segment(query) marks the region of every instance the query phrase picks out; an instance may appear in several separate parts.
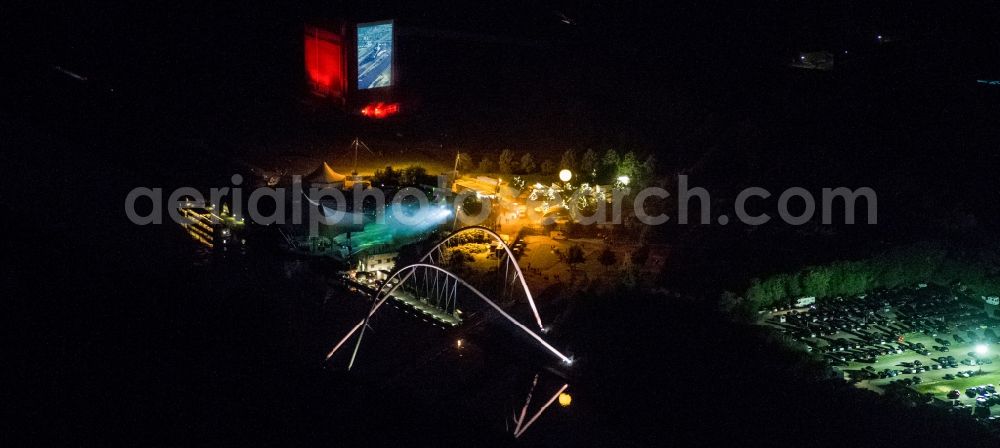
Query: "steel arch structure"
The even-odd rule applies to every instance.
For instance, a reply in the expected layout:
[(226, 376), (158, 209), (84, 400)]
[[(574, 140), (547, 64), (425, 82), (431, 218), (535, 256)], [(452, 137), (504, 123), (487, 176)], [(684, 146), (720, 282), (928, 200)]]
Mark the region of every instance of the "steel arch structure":
[[(425, 263), (414, 263), (399, 270), (391, 276), (389, 280), (406, 272), (408, 277), (417, 269), (428, 269), (438, 272), (447, 276), (459, 285), (463, 286), (489, 305), (518, 328), (540, 343), (545, 348), (565, 363), (571, 363), (572, 359), (563, 354), (531, 330), (508, 314), (498, 305), (476, 288), (458, 276), (438, 266)], [(383, 293), (383, 288), (377, 293), (375, 302), (367, 317), (342, 339), (327, 356), (327, 360), (344, 344), (357, 329), (362, 329), (347, 369), (352, 367), (368, 321), (403, 283), (399, 282)], [(388, 280), (385, 284), (389, 284)]]
[[(433, 264), (436, 254), (440, 260), (442, 252), (440, 247), (460, 234), (472, 231), (483, 231), (499, 242), (507, 255), (508, 262), (514, 266), (515, 277), (520, 283), (528, 300), (539, 328), (544, 328), (528, 286), (511, 250), (499, 235), (490, 229), (478, 226), (470, 226), (451, 233), (423, 256), (419, 262), (402, 267), (390, 275), (375, 294), (372, 308), (362, 321), (355, 325), (331, 350), (325, 358), (329, 360), (360, 328), (361, 332), (347, 368), (353, 366), (364, 332), (369, 320), (397, 289), (413, 276), (418, 269), (430, 270), (446, 277), (444, 289), (448, 290), (448, 278), (453, 282), (450, 294), (455, 294), (458, 285), (462, 285), (488, 304), (517, 327), (529, 335), (566, 364), (572, 363), (571, 359), (553, 347), (534, 332), (508, 314), (498, 305), (479, 290), (452, 272)], [(393, 279), (399, 279), (398, 283), (392, 284)]]
[(500, 235), (490, 229), (480, 226), (468, 226), (453, 232), (438, 243), (419, 261), (422, 263), (432, 261), (435, 254), (439, 256), (442, 254), (441, 247), (454, 238), (461, 234), (476, 231), (484, 232), (498, 242), (505, 252), (509, 263), (513, 266), (515, 280), (519, 281), (540, 330), (544, 328), (543, 324), (532, 295), (522, 271), (513, 254), (510, 248)]

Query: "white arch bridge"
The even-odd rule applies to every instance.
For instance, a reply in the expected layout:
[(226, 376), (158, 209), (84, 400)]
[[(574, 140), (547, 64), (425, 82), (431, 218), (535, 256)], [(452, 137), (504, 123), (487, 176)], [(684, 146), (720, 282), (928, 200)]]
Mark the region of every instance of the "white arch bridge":
[(448, 260), (442, 247), (460, 235), (475, 232), (482, 232), (498, 243), (504, 252), (498, 256), (497, 273), (502, 286), (498, 293), (509, 297), (512, 290), (521, 289), (530, 307), (539, 331), (544, 333), (544, 327), (532, 295), (521, 270), (511, 250), (502, 237), (490, 229), (479, 226), (471, 226), (457, 230), (438, 243), (416, 263), (410, 264), (397, 269), (383, 284), (375, 294), (372, 306), (367, 315), (346, 334), (327, 354), (326, 359), (330, 359), (357, 333), (357, 340), (348, 365), (348, 370), (352, 367), (369, 321), (387, 300), (392, 297), (411, 305), (441, 321), (456, 325), (459, 321), (456, 317), (458, 290), (460, 286), (487, 304), (515, 326), (536, 341), (544, 348), (565, 363), (571, 364), (572, 360), (543, 339), (540, 335), (513, 317), (481, 291), (456, 274), (439, 265)]

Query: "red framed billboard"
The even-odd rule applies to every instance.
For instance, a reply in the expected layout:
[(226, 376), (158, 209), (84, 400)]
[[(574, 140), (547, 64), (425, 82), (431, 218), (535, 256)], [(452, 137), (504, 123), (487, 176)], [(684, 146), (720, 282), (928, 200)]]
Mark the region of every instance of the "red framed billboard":
[(314, 25), (306, 25), (304, 33), (304, 55), (306, 76), (313, 94), (323, 97), (329, 97), (344, 101), (347, 89), (347, 75), (343, 33), (338, 33), (329, 29)]

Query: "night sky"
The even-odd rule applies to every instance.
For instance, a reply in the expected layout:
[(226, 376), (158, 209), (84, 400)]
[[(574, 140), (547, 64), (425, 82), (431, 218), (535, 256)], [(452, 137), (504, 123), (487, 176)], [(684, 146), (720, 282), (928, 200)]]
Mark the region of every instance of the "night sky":
[[(504, 149), (559, 153), (568, 148), (621, 149), (654, 156), (663, 175), (694, 169), (700, 183), (727, 193), (753, 184), (768, 187), (871, 186), (879, 192), (879, 227), (847, 230), (817, 246), (830, 250), (782, 258), (769, 251), (767, 236), (744, 242), (730, 262), (747, 264), (744, 270), (699, 266), (692, 282), (745, 281), (749, 276), (802, 262), (826, 262), (836, 255), (865, 256), (878, 247), (945, 236), (992, 248), (1000, 220), (1000, 88), (975, 81), (1000, 78), (1000, 6), (986, 1), (971, 7), (859, 1), (825, 5), (786, 1), (736, 6), (731, 2), (560, 2), (515, 0), (508, 2), (277, 2), (271, 5), (162, 2), (115, 5), (27, 2), (4, 8), (0, 66), (1, 216), (6, 219), (4, 283), (15, 369), (29, 396), (15, 403), (29, 435), (69, 444), (94, 444), (106, 433), (144, 445), (189, 445), (219, 437), (255, 442), (245, 427), (278, 428), (262, 441), (317, 441), (301, 420), (321, 426), (325, 420), (295, 409), (321, 406), (305, 387), (269, 387), (284, 378), (311, 385), (329, 382), (298, 354), (283, 323), (298, 311), (268, 302), (254, 285), (208, 288), (226, 299), (208, 306), (178, 299), (177, 276), (196, 275), (201, 283), (253, 281), (257, 267), (227, 268), (206, 273), (192, 267), (181, 239), (128, 225), (120, 209), (126, 191), (138, 185), (174, 186), (225, 182), (241, 161), (268, 156), (268, 148), (294, 144), (305, 132), (340, 142), (360, 132), (388, 146), (421, 142), (468, 150), (477, 158)], [(307, 93), (302, 62), (302, 25), (325, 17), (357, 22), (394, 19), (397, 27), (398, 94), (406, 113), (374, 125), (332, 108), (315, 108)], [(653, 428), (659, 401), (648, 396), (613, 424), (640, 429)], [(797, 70), (786, 66), (803, 51), (831, 51), (837, 59), (831, 72)], [(778, 397), (752, 396), (736, 408), (743, 412), (798, 403), (791, 391)], [(864, 426), (846, 439), (860, 442), (894, 424)], [(731, 237), (707, 233), (706, 253), (730, 245)], [(766, 440), (779, 432), (746, 423), (747, 434)], [(710, 349), (744, 351), (752, 348), (720, 343)], [(678, 431), (677, 440), (696, 443), (695, 432)], [(55, 70), (55, 66), (86, 76), (84, 83)], [(720, 333), (687, 327), (705, 340)], [(777, 425), (784, 411), (756, 425)], [(626, 355), (654, 348), (638, 342)], [(975, 217), (975, 228), (961, 228), (969, 215)], [(808, 435), (802, 428), (779, 440)], [(855, 403), (847, 399), (834, 405), (847, 410)], [(639, 322), (638, 328), (657, 328), (657, 322)], [(638, 377), (655, 382), (655, 369)], [(740, 369), (741, 359), (719, 368)], [(719, 330), (742, 338), (741, 329)], [(683, 411), (669, 416), (686, 423)], [(805, 413), (823, 419), (823, 410)]]

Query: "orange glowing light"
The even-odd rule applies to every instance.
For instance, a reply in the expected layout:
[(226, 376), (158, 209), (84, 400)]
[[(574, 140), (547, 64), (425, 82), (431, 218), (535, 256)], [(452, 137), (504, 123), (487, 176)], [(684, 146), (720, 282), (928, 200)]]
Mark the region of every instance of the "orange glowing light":
[(570, 405), (572, 401), (572, 396), (569, 394), (564, 392), (559, 394), (558, 399), (560, 406), (565, 407), (571, 406)]
[(374, 103), (370, 103), (362, 108), (360, 112), (363, 116), (380, 119), (397, 114), (399, 111), (399, 103), (391, 103), (378, 102)]

